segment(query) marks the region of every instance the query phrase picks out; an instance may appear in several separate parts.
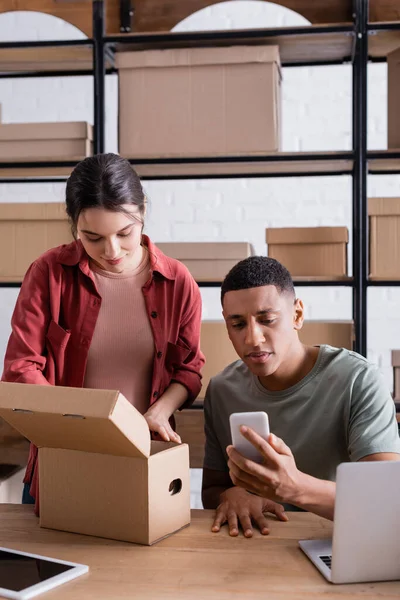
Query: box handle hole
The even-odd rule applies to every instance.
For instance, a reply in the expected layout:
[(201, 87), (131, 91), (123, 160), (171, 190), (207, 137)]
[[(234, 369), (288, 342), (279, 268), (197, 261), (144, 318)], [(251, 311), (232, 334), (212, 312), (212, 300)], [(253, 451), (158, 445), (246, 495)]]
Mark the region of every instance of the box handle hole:
[(172, 481), (169, 486), (169, 491), (171, 495), (173, 495), (177, 494), (181, 491), (182, 487), (182, 480), (180, 479), (176, 479)]
[(77, 414), (73, 414), (65, 413), (61, 416), (66, 417), (78, 419), (85, 419), (85, 416)]

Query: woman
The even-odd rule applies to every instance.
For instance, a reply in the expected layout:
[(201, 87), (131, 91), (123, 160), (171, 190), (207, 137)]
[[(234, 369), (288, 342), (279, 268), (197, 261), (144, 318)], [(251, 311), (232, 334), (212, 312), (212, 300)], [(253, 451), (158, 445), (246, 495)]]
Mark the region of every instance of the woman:
[[(167, 257), (143, 234), (146, 201), (140, 180), (128, 161), (115, 154), (105, 154), (87, 158), (77, 165), (68, 180), (66, 188), (66, 209), (76, 241), (50, 250), (37, 259), (29, 268), (23, 281), (12, 319), (12, 332), (8, 343), (2, 380), (11, 382), (120, 390), (145, 417), (152, 432), (160, 439), (180, 443), (180, 438), (173, 430), (173, 412), (195, 399), (201, 388), (200, 370), (204, 362), (199, 346), (201, 303), (198, 287), (185, 267), (177, 261)], [(33, 503), (38, 494), (37, 449), (32, 443), (24, 484), (23, 503)]]

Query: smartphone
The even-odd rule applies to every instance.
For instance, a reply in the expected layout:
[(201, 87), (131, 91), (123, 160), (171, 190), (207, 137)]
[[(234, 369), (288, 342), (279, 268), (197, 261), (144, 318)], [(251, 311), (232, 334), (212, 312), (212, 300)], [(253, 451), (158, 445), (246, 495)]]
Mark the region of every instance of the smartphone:
[(268, 415), (262, 411), (257, 411), (253, 412), (233, 413), (229, 417), (230, 424), (232, 444), (238, 452), (247, 458), (255, 462), (260, 463), (262, 462), (262, 457), (258, 450), (241, 434), (240, 429), (242, 425), (249, 427), (255, 431), (258, 435), (267, 440), (270, 433)]

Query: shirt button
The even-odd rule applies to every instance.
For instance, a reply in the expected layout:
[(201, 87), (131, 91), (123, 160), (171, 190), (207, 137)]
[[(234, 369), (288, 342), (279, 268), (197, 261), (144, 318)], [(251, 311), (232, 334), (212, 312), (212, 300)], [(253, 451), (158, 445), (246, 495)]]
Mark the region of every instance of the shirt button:
[(151, 313), (151, 317), (155, 319), (158, 316), (156, 311), (152, 311)]
[(158, 391), (156, 391), (153, 393), (153, 397), (156, 398), (158, 397)]
[(163, 354), (161, 351), (158, 351), (157, 354), (157, 358), (160, 358), (158, 359), (162, 358)]

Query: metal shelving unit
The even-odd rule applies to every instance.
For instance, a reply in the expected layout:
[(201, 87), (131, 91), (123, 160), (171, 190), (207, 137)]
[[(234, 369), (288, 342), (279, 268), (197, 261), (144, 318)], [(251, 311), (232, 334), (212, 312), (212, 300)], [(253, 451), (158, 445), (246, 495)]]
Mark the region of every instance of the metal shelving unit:
[[(329, 176), (351, 175), (353, 182), (352, 193), (353, 277), (342, 280), (296, 280), (296, 286), (351, 286), (353, 293), (353, 317), (355, 325), (355, 350), (365, 356), (367, 349), (367, 291), (369, 286), (400, 286), (400, 281), (368, 281), (367, 174), (389, 174), (400, 173), (400, 151), (367, 151), (367, 66), (369, 61), (384, 62), (388, 53), (400, 44), (400, 22), (368, 23), (368, 0), (353, 0), (353, 23), (286, 28), (204, 32), (129, 33), (129, 3), (121, 0), (121, 35), (106, 36), (105, 31), (105, 9), (103, 0), (93, 0), (93, 38), (86, 40), (65, 41), (0, 43), (0, 78), (52, 76), (93, 75), (94, 109), (94, 149), (96, 153), (105, 151), (105, 78), (108, 73), (115, 73), (114, 56), (115, 51), (198, 46), (217, 46), (234, 44), (279, 44), (282, 66), (287, 67), (334, 65), (348, 63), (352, 65), (353, 94), (353, 142), (351, 151), (333, 152), (278, 153), (255, 156), (251, 155), (151, 159), (128, 157), (143, 179), (184, 179), (207, 178)], [(0, 183), (24, 182), (28, 183), (61, 182), (66, 180), (75, 163), (69, 161), (12, 163), (4, 161), (0, 163)], [(45, 70), (32, 67), (18, 70), (17, 61), (6, 69), (2, 68), (2, 52), (9, 50), (39, 49), (43, 52), (54, 48), (69, 52), (78, 52), (81, 59), (78, 66), (65, 68), (65, 61), (57, 61), (57, 53), (50, 53)], [(199, 282), (200, 286), (219, 287), (220, 282)], [(19, 282), (0, 283), (0, 287), (19, 287)], [(23, 65), (26, 56), (20, 58)], [(86, 61), (91, 60), (89, 69)]]

